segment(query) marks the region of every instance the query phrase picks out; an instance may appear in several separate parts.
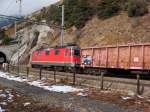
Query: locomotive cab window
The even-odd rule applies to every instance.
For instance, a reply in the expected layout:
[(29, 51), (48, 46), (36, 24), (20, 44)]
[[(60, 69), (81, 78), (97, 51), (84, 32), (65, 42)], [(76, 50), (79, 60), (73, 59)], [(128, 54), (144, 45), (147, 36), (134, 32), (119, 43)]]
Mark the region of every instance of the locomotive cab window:
[(39, 50), (37, 53), (38, 56), (41, 56), (42, 54), (41, 50), (40, 52)]
[(47, 56), (50, 55), (50, 51), (45, 51), (45, 53)]
[(76, 56), (80, 56), (80, 50), (79, 49), (75, 49), (74, 52), (75, 57)]
[(61, 50), (56, 50), (55, 53), (55, 55), (59, 55), (60, 51)]

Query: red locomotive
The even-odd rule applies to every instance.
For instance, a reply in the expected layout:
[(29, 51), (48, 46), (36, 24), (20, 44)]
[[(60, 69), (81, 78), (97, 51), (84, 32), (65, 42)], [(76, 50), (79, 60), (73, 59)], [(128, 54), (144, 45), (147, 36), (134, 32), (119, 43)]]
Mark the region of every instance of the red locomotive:
[(66, 46), (62, 47), (49, 48), (45, 49), (40, 49), (33, 52), (32, 59), (31, 63), (33, 67), (37, 66), (48, 67), (79, 67), (80, 65), (80, 49), (76, 46)]

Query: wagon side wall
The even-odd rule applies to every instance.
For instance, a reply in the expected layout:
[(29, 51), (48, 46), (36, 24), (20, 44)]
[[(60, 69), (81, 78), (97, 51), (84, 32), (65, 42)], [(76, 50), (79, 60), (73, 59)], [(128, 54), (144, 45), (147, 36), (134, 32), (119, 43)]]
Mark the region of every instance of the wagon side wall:
[(88, 55), (92, 56), (92, 64), (89, 66), (88, 64), (88, 67), (93, 67), (106, 68), (124, 69), (137, 70), (150, 70), (150, 44), (141, 44), (143, 45), (139, 45), (121, 46), (115, 46), (105, 47), (93, 48), (89, 48), (81, 49), (81, 55)]

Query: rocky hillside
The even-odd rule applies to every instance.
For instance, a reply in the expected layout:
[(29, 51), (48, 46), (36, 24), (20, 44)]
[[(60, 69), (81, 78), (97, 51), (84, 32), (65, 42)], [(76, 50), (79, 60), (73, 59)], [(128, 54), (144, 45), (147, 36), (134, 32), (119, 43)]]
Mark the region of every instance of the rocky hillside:
[[(94, 46), (109, 45), (128, 44), (133, 43), (145, 43), (150, 42), (150, 13), (142, 17), (138, 17), (134, 18), (128, 17), (126, 13), (123, 12), (118, 15), (108, 19), (104, 20), (99, 20), (96, 16), (91, 19), (93, 20), (88, 21), (86, 25), (80, 30), (81, 34), (79, 38), (75, 39), (79, 46), (80, 45), (82, 47)], [(66, 40), (68, 40), (69, 36), (67, 38), (68, 32), (66, 35)], [(75, 32), (73, 32), (71, 33), (75, 35)]]
[(17, 39), (18, 41), (19, 39), (20, 43), (18, 47), (16, 52), (14, 52), (13, 57), (12, 55), (11, 61), (10, 63), (14, 65), (18, 63), (18, 55), (19, 57), (19, 63), (22, 64), (28, 64), (29, 61), (33, 51), (40, 48), (45, 47), (47, 47), (51, 40), (52, 39), (54, 38), (54, 32), (49, 26), (42, 24), (44, 25), (32, 25), (25, 28), (24, 28), (18, 32), (18, 36), (19, 35)]
[[(120, 0), (117, 4), (117, 0), (94, 0), (98, 2), (93, 3), (89, 0), (88, 1), (88, 3), (92, 4), (92, 8), (95, 7), (99, 10), (95, 13), (91, 14), (87, 14), (87, 12), (91, 13), (91, 5), (86, 4), (86, 9), (82, 7), (83, 3), (84, 5), (86, 3), (83, 2), (79, 4), (75, 3), (82, 8), (74, 7), (74, 14), (71, 13), (69, 17), (77, 17), (70, 20), (67, 15), (69, 13), (66, 5), (66, 10), (65, 10), (67, 13), (65, 17), (65, 24), (67, 28), (65, 31), (65, 43), (69, 43), (71, 42), (76, 43), (81, 47), (97, 46), (108, 45), (118, 45), (122, 44), (139, 43), (145, 43), (150, 42), (150, 8), (149, 1), (146, 1), (147, 5), (143, 4), (146, 2), (140, 2), (145, 0), (130, 0), (134, 2), (127, 2), (128, 6), (126, 10), (123, 10), (122, 7), (124, 7), (127, 0)], [(58, 34), (54, 38), (49, 44), (51, 46), (59, 45), (60, 43), (60, 30), (56, 29), (54, 29), (55, 33)], [(85, 17), (78, 18), (78, 13), (76, 10), (79, 10), (85, 13), (79, 13), (80, 16), (90, 16), (90, 18)], [(56, 18), (51, 17), (47, 16), (46, 20), (49, 21), (47, 17), (52, 18), (57, 21), (57, 16), (59, 15), (55, 14), (50, 15), (55, 16)], [(52, 9), (58, 13), (56, 9), (52, 7)], [(42, 14), (44, 10), (45, 13), (45, 9), (41, 9)], [(97, 5), (97, 8), (95, 3), (99, 4), (101, 5)], [(46, 15), (41, 16), (44, 18)], [(69, 23), (70, 27), (67, 27)], [(101, 9), (103, 8), (107, 10), (105, 10)], [(116, 5), (113, 4), (116, 3)], [(100, 2), (103, 1), (102, 3)], [(68, 1), (66, 4), (67, 5)], [(71, 5), (74, 3), (70, 4)], [(113, 9), (116, 8), (115, 10)]]
[[(130, 17), (127, 11), (120, 10), (117, 14), (114, 14), (109, 17), (101, 19), (97, 14), (89, 16), (91, 17), (87, 19), (86, 22), (80, 22), (85, 25), (79, 25), (80, 21), (84, 18), (74, 18), (75, 22), (68, 19), (66, 20), (65, 18), (65, 22), (71, 26), (69, 27), (65, 26), (64, 42), (67, 43), (75, 43), (79, 45), (77, 46), (84, 47), (97, 47), (107, 45), (122, 45), (131, 44), (146, 43), (150, 42), (150, 5), (147, 5), (148, 11), (143, 15)], [(48, 25), (35, 25), (33, 24), (26, 27), (19, 31), (21, 34), (21, 43), (19, 53), (20, 62), (23, 63), (27, 62), (26, 63), (30, 60), (30, 56), (34, 50), (40, 48), (44, 46), (48, 46), (52, 47), (53, 46), (60, 45), (60, 32), (59, 23), (56, 23), (52, 20), (48, 21), (47, 20)], [(17, 61), (18, 52), (17, 52), (13, 55), (11, 63), (15, 64), (19, 61)], [(49, 9), (42, 9), (40, 15), (42, 15), (42, 18), (39, 18), (39, 21), (46, 19), (46, 20), (49, 18), (45, 18), (45, 13), (43, 16), (43, 10), (45, 11)], [(80, 19), (77, 22), (76, 19)], [(36, 15), (36, 17), (40, 16)], [(69, 21), (70, 23), (67, 22)], [(72, 25), (69, 24), (71, 23)]]
[[(138, 17), (134, 18), (128, 17), (128, 15), (126, 13), (122, 12), (120, 14), (111, 18), (105, 20), (101, 20), (96, 16), (95, 16), (90, 20), (89, 20), (83, 28), (79, 30), (74, 27), (72, 27), (66, 30), (65, 33), (65, 42), (67, 43), (74, 42), (78, 44), (79, 46), (84, 47), (94, 46), (109, 45), (129, 44), (134, 43), (145, 43), (150, 42), (150, 13), (142, 17)], [(60, 40), (59, 36), (58, 38), (57, 36), (56, 39), (51, 42), (50, 45), (58, 45)], [(58, 31), (56, 30), (55, 30), (56, 32)]]

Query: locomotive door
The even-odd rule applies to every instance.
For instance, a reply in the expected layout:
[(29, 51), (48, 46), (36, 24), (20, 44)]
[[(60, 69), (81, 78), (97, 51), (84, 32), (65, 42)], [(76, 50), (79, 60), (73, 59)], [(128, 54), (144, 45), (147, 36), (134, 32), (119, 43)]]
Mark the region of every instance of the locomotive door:
[(69, 52), (68, 48), (65, 49), (64, 60), (64, 66), (67, 66), (68, 61), (69, 57)]

